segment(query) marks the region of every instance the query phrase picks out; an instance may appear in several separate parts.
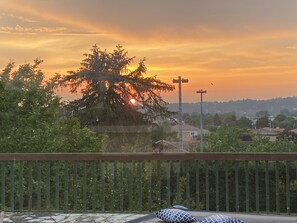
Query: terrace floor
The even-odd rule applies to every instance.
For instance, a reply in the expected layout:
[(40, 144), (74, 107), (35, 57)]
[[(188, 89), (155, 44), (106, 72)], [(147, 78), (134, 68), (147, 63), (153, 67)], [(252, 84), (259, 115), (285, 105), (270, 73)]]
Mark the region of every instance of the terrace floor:
[[(121, 213), (107, 213), (81, 214), (49, 213), (22, 213), (8, 212), (4, 214), (3, 223), (9, 223), (7, 222), (16, 223), (79, 223), (77, 222), (84, 223), (138, 223), (143, 222), (150, 223), (163, 222), (155, 217), (154, 213), (150, 214)], [(218, 214), (221, 214), (239, 218), (247, 223), (297, 223), (297, 216), (275, 215), (259, 215), (249, 214), (229, 213), (225, 213), (221, 212)], [(217, 214), (218, 212), (193, 211), (189, 212), (198, 219), (198, 220), (210, 215)], [(0, 217), (0, 223), (2, 219)]]
[[(23, 213), (25, 212), (17, 213), (13, 212), (4, 213), (3, 223), (42, 223), (100, 223), (124, 223), (144, 216), (147, 214), (120, 213), (97, 213), (93, 214), (87, 213), (89, 214), (57, 213)], [(2, 223), (1, 221), (0, 219), (0, 223)]]

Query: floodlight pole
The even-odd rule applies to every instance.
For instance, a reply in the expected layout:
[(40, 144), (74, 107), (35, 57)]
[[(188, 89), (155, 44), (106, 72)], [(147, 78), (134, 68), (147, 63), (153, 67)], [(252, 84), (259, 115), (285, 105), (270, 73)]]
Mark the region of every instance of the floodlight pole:
[(203, 152), (203, 94), (208, 92), (206, 90), (202, 90), (202, 89), (198, 91), (195, 92), (198, 93), (201, 95), (201, 101), (200, 105), (201, 103), (200, 119), (200, 151)]
[(182, 97), (181, 84), (183, 83), (187, 83), (189, 82), (188, 79), (181, 78), (181, 76), (178, 76), (178, 79), (173, 79), (173, 83), (178, 83), (179, 85), (179, 152), (183, 152), (184, 148), (183, 150), (183, 142), (182, 125)]

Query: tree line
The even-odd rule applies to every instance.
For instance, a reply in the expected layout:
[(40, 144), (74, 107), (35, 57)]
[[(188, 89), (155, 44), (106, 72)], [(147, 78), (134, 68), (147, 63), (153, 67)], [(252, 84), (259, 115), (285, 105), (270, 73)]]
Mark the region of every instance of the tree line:
[[(291, 114), (286, 112), (285, 110), (279, 114), (272, 118), (267, 110), (257, 111), (255, 117), (241, 116), (237, 116), (235, 112), (221, 113), (214, 113), (216, 114), (207, 113), (203, 115), (203, 120), (204, 126), (207, 130), (214, 131), (221, 126), (235, 126), (241, 128), (262, 128), (266, 127), (277, 128), (282, 128), (286, 130), (291, 130), (297, 128), (297, 121)], [(200, 126), (200, 113), (196, 112), (190, 113), (192, 114), (186, 113), (183, 114), (183, 121), (188, 124), (198, 127)]]
[[(155, 76), (146, 76), (145, 58), (133, 64), (135, 57), (129, 57), (128, 52), (119, 45), (111, 52), (101, 49), (95, 45), (91, 48), (90, 52), (85, 54), (80, 67), (74, 71), (70, 71), (65, 75), (57, 74), (47, 81), (41, 67), (43, 61), (39, 59), (34, 60), (32, 64), (24, 64), (17, 67), (14, 62), (9, 62), (0, 74), (0, 152), (43, 152), (130, 151), (151, 151), (153, 143), (161, 139), (177, 140), (175, 134), (171, 132), (170, 121), (177, 114), (168, 110), (167, 104), (162, 98), (160, 93), (174, 90), (174, 86), (163, 82)], [(256, 113), (256, 120), (245, 116), (236, 117), (235, 112), (212, 114), (208, 113), (203, 116), (204, 127), (213, 133), (209, 137), (209, 145), (211, 145), (211, 137), (215, 137), (224, 130), (224, 134), (229, 135), (228, 131), (242, 139), (249, 137), (249, 132), (244, 129), (268, 127), (279, 127), (289, 130), (297, 127), (296, 120), (285, 110), (272, 120), (268, 112), (264, 110)], [(64, 101), (55, 94), (57, 90), (66, 87), (73, 93), (81, 93), (81, 96), (72, 101)], [(199, 127), (200, 116), (196, 111), (191, 114), (184, 112), (183, 117), (184, 122)], [(137, 132), (137, 126), (148, 127), (149, 131)], [(125, 131), (125, 126), (136, 126), (133, 132)], [(124, 130), (120, 133), (113, 130), (120, 126), (124, 126)], [(111, 129), (111, 131), (93, 131), (98, 127), (105, 129)], [(220, 149), (227, 150), (220, 146), (216, 148), (209, 147), (209, 151)], [(226, 138), (220, 135), (221, 139)]]
[[(101, 49), (95, 45), (91, 48), (90, 52), (85, 54), (80, 67), (75, 71), (70, 71), (65, 75), (57, 74), (47, 81), (43, 72), (40, 67), (43, 61), (39, 59), (34, 60), (32, 64), (28, 63), (17, 67), (14, 62), (9, 62), (0, 74), (0, 152), (69, 152), (104, 151), (108, 142), (112, 141), (112, 134), (93, 132), (90, 127), (95, 126), (140, 125), (150, 125), (156, 117), (166, 117), (172, 114), (165, 106), (166, 102), (161, 98), (160, 93), (173, 90), (175, 86), (164, 83), (155, 76), (145, 76), (146, 70), (145, 59), (141, 59), (135, 69), (131, 69), (131, 64), (135, 58), (128, 56), (128, 52), (119, 45), (111, 52)], [(70, 88), (71, 93), (79, 92), (82, 96), (72, 101), (64, 101), (56, 95), (56, 89)], [(131, 98), (135, 101), (136, 105), (131, 103)]]

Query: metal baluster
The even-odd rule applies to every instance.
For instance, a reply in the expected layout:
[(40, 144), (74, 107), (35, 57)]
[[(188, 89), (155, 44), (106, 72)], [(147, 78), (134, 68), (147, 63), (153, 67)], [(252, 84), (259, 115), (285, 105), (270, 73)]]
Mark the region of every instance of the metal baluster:
[(270, 207), (269, 206), (270, 201), (269, 192), (269, 165), (268, 161), (265, 161), (265, 184), (266, 190), (265, 188), (266, 196), (266, 212), (268, 215)]
[(248, 165), (249, 165), (248, 161), (245, 161), (245, 186), (246, 202), (246, 212), (249, 212), (249, 169)]
[(170, 181), (171, 175), (171, 162), (169, 159), (167, 162), (167, 206), (170, 207), (171, 205), (171, 185)]

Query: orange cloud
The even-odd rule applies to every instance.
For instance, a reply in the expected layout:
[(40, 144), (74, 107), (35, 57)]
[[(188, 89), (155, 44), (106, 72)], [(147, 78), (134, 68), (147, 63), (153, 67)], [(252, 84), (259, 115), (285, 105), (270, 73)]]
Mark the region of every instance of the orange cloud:
[[(202, 88), (208, 90), (206, 100), (221, 100), (247, 98), (259, 98), (296, 95), (295, 91), (297, 67), (296, 42), (297, 30), (287, 17), (288, 22), (283, 26), (271, 24), (267, 26), (264, 20), (259, 19), (259, 24), (255, 23), (256, 19), (244, 13), (242, 20), (236, 21), (231, 20), (238, 17), (234, 14), (210, 15), (203, 13), (199, 15), (193, 14), (194, 9), (190, 8), (184, 2), (182, 7), (178, 7), (181, 3), (173, 1), (173, 10), (162, 14), (160, 9), (168, 7), (159, 1), (160, 7), (155, 9), (149, 1), (145, 3), (150, 14), (156, 9), (156, 14), (154, 18), (149, 14), (135, 10), (135, 14), (129, 14), (126, 4), (137, 9), (138, 5), (133, 6), (132, 1), (118, 4), (128, 11), (119, 11), (118, 5), (113, 8), (111, 3), (99, 1), (103, 7), (95, 10), (93, 6), (96, 2), (89, 2), (90, 6), (77, 0), (72, 1), (82, 4), (64, 9), (58, 5), (59, 1), (46, 2), (38, 1), (34, 4), (28, 0), (25, 5), (21, 0), (1, 0), (0, 6), (2, 14), (0, 32), (0, 64), (2, 68), (11, 58), (19, 64), (32, 61), (35, 57), (39, 57), (44, 60), (43, 68), (48, 78), (56, 72), (64, 74), (69, 70), (74, 70), (79, 67), (84, 54), (95, 44), (104, 49), (111, 50), (118, 44), (122, 44), (129, 52), (129, 56), (136, 56), (135, 64), (145, 56), (149, 75), (157, 75), (161, 80), (171, 83), (173, 78), (180, 76), (187, 78), (191, 81), (183, 87), (185, 101), (196, 101), (195, 91)], [(177, 91), (163, 96), (171, 101), (177, 101)], [(207, 5), (206, 10), (214, 10), (207, 2), (199, 1), (201, 6)], [(181, 13), (175, 18), (174, 10)], [(195, 5), (198, 1), (188, 1)], [(229, 9), (234, 13), (236, 8)]]

